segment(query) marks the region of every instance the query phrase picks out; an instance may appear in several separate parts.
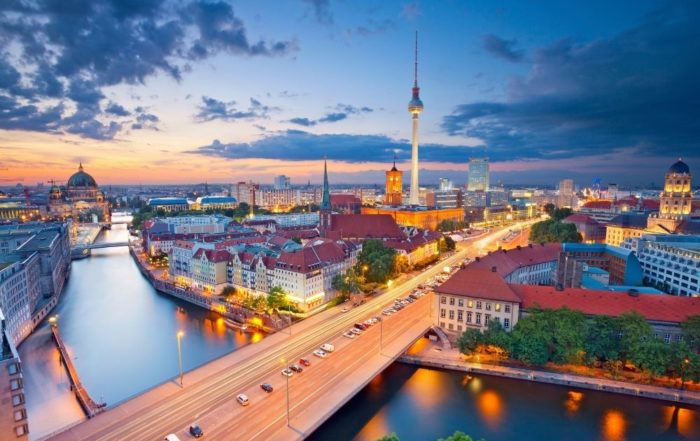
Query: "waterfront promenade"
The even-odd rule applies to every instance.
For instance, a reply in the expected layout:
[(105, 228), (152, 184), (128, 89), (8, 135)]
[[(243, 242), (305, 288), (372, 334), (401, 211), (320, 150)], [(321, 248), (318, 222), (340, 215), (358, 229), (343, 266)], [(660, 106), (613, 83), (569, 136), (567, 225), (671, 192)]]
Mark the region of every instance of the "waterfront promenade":
[(700, 396), (699, 392), (639, 384), (621, 381), (537, 370), (494, 365), (490, 364), (469, 362), (465, 361), (457, 349), (441, 350), (436, 350), (434, 345), (430, 344), (424, 347), (419, 351), (404, 355), (397, 360), (409, 364), (433, 368), (446, 369), (471, 373), (495, 376), (567, 386), (575, 388), (594, 390), (662, 400), (683, 404), (700, 405)]

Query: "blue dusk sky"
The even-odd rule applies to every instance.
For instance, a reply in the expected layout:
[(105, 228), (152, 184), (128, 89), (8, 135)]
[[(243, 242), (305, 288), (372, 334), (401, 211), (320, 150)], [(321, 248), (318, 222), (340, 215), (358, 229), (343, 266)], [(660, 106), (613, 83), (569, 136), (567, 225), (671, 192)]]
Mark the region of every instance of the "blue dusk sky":
[(551, 184), (567, 176), (584, 185), (597, 176), (605, 182), (638, 185), (661, 181), (667, 166), (682, 156), (692, 168), (700, 163), (700, 1), (411, 1), (289, 0), (228, 1), (184, 0), (5, 0), (0, 3), (0, 183), (33, 182), (67, 178), (81, 161), (100, 183), (232, 182), (247, 179), (270, 184), (275, 174), (288, 174), (294, 183), (320, 182), (323, 155), (328, 156), (331, 180), (338, 183), (380, 183), (395, 154), (399, 168), (409, 171), (411, 118), (407, 110), (413, 80), (414, 34), (419, 33), (419, 83), (425, 108), (420, 120), (421, 184), (431, 184), (443, 176), (464, 184), (469, 156), (489, 156), (494, 178), (509, 183)]

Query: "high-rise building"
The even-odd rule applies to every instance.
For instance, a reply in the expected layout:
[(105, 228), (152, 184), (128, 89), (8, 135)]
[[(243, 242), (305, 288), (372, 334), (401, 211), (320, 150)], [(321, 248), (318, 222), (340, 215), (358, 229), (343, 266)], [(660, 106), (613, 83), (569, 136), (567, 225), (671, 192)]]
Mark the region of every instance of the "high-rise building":
[(440, 178), (439, 181), (439, 190), (442, 191), (452, 190), (454, 187), (453, 183), (450, 179), (444, 178)]
[(470, 158), (468, 176), (468, 183), (467, 187), (469, 191), (485, 191), (489, 190), (490, 182), (490, 175), (488, 158)]
[(575, 194), (574, 181), (571, 179), (562, 179), (559, 184), (558, 201), (557, 206), (560, 208), (572, 208), (574, 204), (574, 192)]
[(688, 165), (680, 159), (671, 166), (666, 173), (664, 188), (660, 195), (660, 206), (658, 214), (649, 216), (648, 221), (647, 228), (660, 227), (668, 231), (675, 231), (689, 216), (692, 210), (692, 200), (693, 196), (691, 182), (691, 174)]
[(0, 312), (0, 439), (28, 440), (28, 424), (20, 360), (15, 346), (6, 328), (6, 321), (1, 309)]
[(411, 178), (409, 200), (409, 205), (419, 205), (420, 201), (419, 192), (418, 159), (418, 140), (419, 116), (424, 107), (419, 95), (420, 90), (418, 86), (417, 76), (418, 66), (418, 48), (417, 33), (416, 31), (415, 46), (414, 79), (414, 84), (412, 90), (412, 98), (408, 105), (408, 109), (412, 116), (412, 147)]
[(394, 158), (393, 168), (386, 172), (386, 186), (384, 202), (386, 205), (397, 206), (402, 204), (403, 180), (403, 172), (396, 168), (395, 160)]
[(322, 196), (319, 213), (319, 230), (324, 238), (331, 225), (332, 207), (331, 205), (329, 184), (327, 170), (327, 162), (324, 158), (324, 165), (323, 188)]
[(279, 175), (274, 178), (274, 189), (277, 190), (287, 189), (290, 188), (290, 177), (289, 177), (285, 175)]

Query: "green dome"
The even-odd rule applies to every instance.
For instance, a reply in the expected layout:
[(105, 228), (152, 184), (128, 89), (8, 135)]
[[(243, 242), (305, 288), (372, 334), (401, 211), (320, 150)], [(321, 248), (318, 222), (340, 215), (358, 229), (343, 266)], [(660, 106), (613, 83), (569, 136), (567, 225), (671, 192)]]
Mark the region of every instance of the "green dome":
[(83, 171), (82, 163), (79, 165), (79, 171), (72, 175), (69, 179), (67, 183), (67, 188), (76, 187), (88, 187), (97, 188), (97, 184), (93, 177), (87, 173)]

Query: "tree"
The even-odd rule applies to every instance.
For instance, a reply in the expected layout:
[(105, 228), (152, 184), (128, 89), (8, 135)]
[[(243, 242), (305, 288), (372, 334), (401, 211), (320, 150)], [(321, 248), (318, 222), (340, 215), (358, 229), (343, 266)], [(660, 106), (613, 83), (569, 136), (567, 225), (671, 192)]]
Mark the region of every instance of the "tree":
[(356, 272), (352, 267), (344, 273), (337, 274), (332, 281), (332, 286), (334, 290), (340, 291), (343, 296), (346, 297), (350, 294), (359, 292), (359, 287), (360, 281), (358, 276)]
[(469, 328), (461, 334), (457, 341), (458, 348), (462, 354), (469, 355), (475, 351), (476, 351), (477, 347), (484, 342), (484, 336), (480, 330), (472, 328)]
[(574, 311), (567, 308), (562, 308), (548, 311), (552, 325), (550, 331), (552, 335), (553, 349), (551, 356), (551, 360), (557, 363), (582, 363), (584, 355), (584, 346), (587, 334), (587, 324), (585, 315), (579, 311)]
[(669, 347), (660, 339), (654, 336), (643, 340), (640, 344), (636, 345), (635, 351), (631, 355), (631, 360), (635, 365), (648, 372), (651, 377), (657, 376), (663, 374), (666, 370), (670, 360)]
[(552, 219), (556, 221), (560, 221), (566, 218), (572, 214), (573, 212), (571, 208), (557, 208), (552, 211), (550, 215)]
[(385, 247), (383, 243), (378, 240), (372, 239), (363, 241), (362, 250), (357, 257), (357, 268), (364, 268), (365, 266), (369, 269), (362, 272), (368, 282), (383, 283), (395, 275), (394, 270), (395, 267), (394, 262), (396, 251), (391, 248)]
[(545, 364), (550, 358), (551, 350), (553, 345), (551, 333), (551, 324), (547, 319), (545, 310), (533, 310), (530, 314), (520, 319), (512, 331), (512, 353), (515, 358), (529, 365), (533, 365), (537, 366)]
[(536, 243), (545, 242), (555, 242), (559, 243), (564, 242), (571, 242), (576, 243), (581, 242), (581, 236), (576, 229), (575, 224), (566, 223), (556, 220), (550, 219), (533, 224), (530, 231), (529, 240)]
[(410, 270), (410, 265), (407, 256), (396, 252), (394, 259), (394, 263), (393, 270), (394, 274), (399, 274), (407, 272)]
[(696, 315), (694, 316), (690, 316), (685, 322), (681, 323), (682, 332), (684, 339), (688, 344), (689, 348), (696, 353), (700, 353), (700, 315)]
[(651, 327), (643, 316), (635, 312), (629, 312), (623, 314), (618, 317), (619, 331), (621, 333), (620, 348), (621, 358), (625, 360), (631, 360), (634, 353), (638, 351), (640, 346), (644, 341), (652, 338), (653, 336)]
[(446, 236), (443, 236), (446, 250), (451, 251), (455, 250), (456, 246), (456, 245), (455, 241), (448, 235), (444, 235)]
[(511, 339), (510, 334), (506, 331), (498, 320), (490, 320), (487, 329), (484, 333), (484, 344), (497, 347), (507, 353), (511, 351)]
[(544, 205), (543, 209), (545, 213), (552, 217), (554, 211), (556, 207), (553, 203), (548, 203)]
[(399, 437), (394, 433), (391, 433), (391, 434), (383, 436), (380, 438), (375, 441), (399, 441)]
[(287, 294), (281, 286), (276, 286), (271, 288), (268, 294), (267, 299), (267, 304), (270, 309), (277, 310), (286, 307), (289, 303), (287, 299)]
[(471, 437), (460, 431), (457, 431), (453, 433), (455, 434), (449, 436), (445, 438), (441, 438), (437, 441), (473, 441)]
[(619, 359), (620, 353), (620, 342), (617, 337), (619, 330), (618, 319), (609, 316), (601, 315), (593, 318), (588, 324), (584, 346), (588, 362), (592, 363), (596, 361), (603, 363), (609, 361)]

